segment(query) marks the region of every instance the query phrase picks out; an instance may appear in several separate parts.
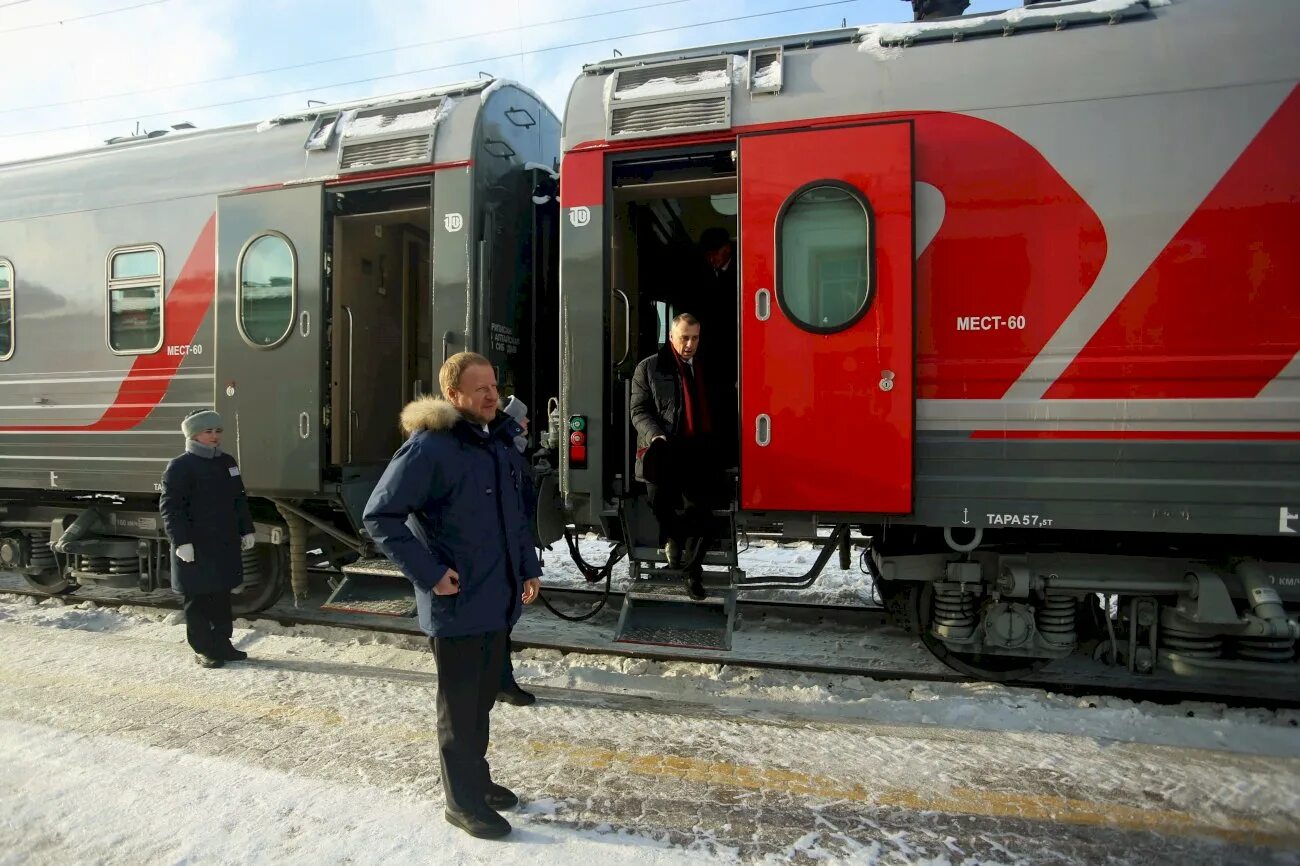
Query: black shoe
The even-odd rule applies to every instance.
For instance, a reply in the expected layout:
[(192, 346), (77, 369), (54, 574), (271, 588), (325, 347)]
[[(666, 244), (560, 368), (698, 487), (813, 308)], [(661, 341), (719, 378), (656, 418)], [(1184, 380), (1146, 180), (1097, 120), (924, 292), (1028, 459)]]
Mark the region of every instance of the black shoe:
[(493, 839), (500, 838), (510, 833), (512, 828), (508, 821), (496, 812), (486, 808), (480, 813), (470, 814), (453, 810), (449, 808), (444, 811), (445, 821), (463, 830), (475, 838)]
[(196, 663), (202, 667), (207, 668), (219, 668), (224, 666), (224, 661), (222, 658), (214, 657), (196, 653), (195, 658)]
[(507, 788), (495, 783), (489, 783), (485, 797), (485, 804), (494, 811), (501, 811), (515, 808), (519, 803), (519, 797)]
[(524, 690), (516, 684), (514, 686), (500, 689), (496, 697), (496, 701), (506, 703), (517, 706), (528, 706), (536, 703), (536, 696), (533, 694)]
[(242, 661), (248, 659), (248, 653), (240, 650), (231, 645), (227, 645), (218, 649), (218, 657), (225, 661)]
[(692, 570), (687, 577), (687, 590), (691, 599), (698, 601), (704, 600), (708, 597), (702, 581), (702, 574), (696, 571)]

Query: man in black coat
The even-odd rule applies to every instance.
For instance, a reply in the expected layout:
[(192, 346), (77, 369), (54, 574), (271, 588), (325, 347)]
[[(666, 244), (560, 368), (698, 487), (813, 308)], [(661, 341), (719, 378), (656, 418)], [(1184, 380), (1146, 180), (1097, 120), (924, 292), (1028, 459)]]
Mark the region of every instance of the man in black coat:
[(711, 381), (712, 369), (699, 356), (702, 325), (693, 315), (684, 312), (673, 319), (668, 343), (655, 354), (639, 362), (632, 379), (631, 420), (637, 432), (636, 478), (646, 481), (650, 504), (660, 526), (660, 534), (669, 568), (686, 570), (686, 584), (693, 599), (705, 598), (700, 564), (713, 508), (723, 505), (725, 486), (722, 471), (726, 444), (718, 438), (719, 419), (728, 418), (726, 387)]
[(164, 527), (171, 545), (171, 581), (173, 589), (183, 596), (188, 642), (201, 666), (211, 668), (248, 657), (232, 645), (233, 623), (230, 592), (243, 582), (242, 550), (251, 550), (255, 544), (254, 526), (239, 468), (233, 457), (221, 451), (222, 419), (215, 411), (201, 410), (190, 413), (182, 422), (182, 431), (186, 437), (186, 452), (170, 461), (163, 474), (160, 507)]

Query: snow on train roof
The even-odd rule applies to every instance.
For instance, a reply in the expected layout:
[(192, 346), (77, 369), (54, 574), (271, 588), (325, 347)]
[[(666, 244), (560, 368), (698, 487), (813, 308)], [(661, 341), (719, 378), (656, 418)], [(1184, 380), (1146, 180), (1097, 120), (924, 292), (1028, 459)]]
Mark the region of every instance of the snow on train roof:
[(323, 115), (381, 107), (452, 95), (467, 94), (491, 87), (501, 81), (500, 79), (480, 78), (437, 87), (323, 105), (317, 105), (301, 110), (274, 116), (263, 121), (258, 126), (259, 131), (281, 124), (314, 119)]
[(887, 56), (897, 56), (893, 48), (927, 36), (942, 38), (956, 35), (960, 30), (972, 33), (985, 29), (999, 33), (1018, 25), (1035, 24), (1049, 25), (1059, 20), (1065, 24), (1108, 16), (1132, 17), (1156, 8), (1172, 5), (1173, 0), (1061, 0), (1061, 2), (924, 22), (881, 23), (700, 46), (679, 50), (640, 55), (618, 56), (584, 65), (583, 71), (589, 74), (606, 74), (616, 69), (669, 61), (727, 54), (746, 55), (751, 48), (809, 46), (834, 43), (861, 42), (860, 51), (887, 51)]
[(874, 24), (858, 27), (859, 49), (886, 58), (898, 56), (898, 48), (920, 41), (958, 41), (965, 35), (985, 34), (1000, 35), (1024, 26), (1057, 27), (1103, 19), (1116, 20), (1143, 14), (1151, 9), (1169, 5), (1172, 0), (1064, 0), (1060, 2), (1015, 8), (1004, 11), (919, 22)]

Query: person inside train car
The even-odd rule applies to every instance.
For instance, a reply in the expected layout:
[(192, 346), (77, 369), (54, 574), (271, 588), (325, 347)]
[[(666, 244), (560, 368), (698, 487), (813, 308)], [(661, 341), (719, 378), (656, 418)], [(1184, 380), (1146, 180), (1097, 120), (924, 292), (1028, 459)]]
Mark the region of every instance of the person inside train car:
[(649, 502), (660, 528), (660, 540), (670, 569), (684, 570), (688, 592), (697, 601), (705, 598), (700, 561), (708, 541), (699, 529), (711, 525), (710, 510), (719, 505), (725, 489), (717, 437), (715, 407), (725, 404), (725, 389), (710, 379), (713, 369), (700, 354), (702, 324), (693, 314), (681, 313), (672, 320), (668, 343), (638, 364), (632, 379), (631, 420), (637, 433), (636, 478), (646, 482)]
[(221, 416), (213, 410), (196, 410), (182, 420), (182, 431), (186, 438), (185, 452), (169, 462), (163, 474), (160, 507), (164, 528), (171, 545), (171, 580), (173, 589), (183, 596), (187, 639), (199, 665), (209, 668), (221, 667), (227, 661), (245, 660), (248, 654), (232, 645), (233, 623), (230, 592), (243, 582), (242, 550), (251, 550), (255, 544), (254, 526), (240, 470), (234, 458), (220, 449), (223, 426)]
[[(507, 643), (500, 685), (496, 700), (518, 706), (528, 706), (534, 704), (536, 700), (535, 695), (521, 688), (514, 678), (510, 647), (510, 635), (507, 633)], [(526, 453), (528, 445), (527, 435), (529, 424), (526, 404), (516, 396), (507, 397), (501, 411), (519, 424), (523, 432), (514, 437), (514, 445), (521, 455)], [(523, 475), (524, 502), (530, 528), (535, 523), (536, 498), (534, 480), (530, 470)]]
[[(414, 585), (420, 626), (429, 637), (437, 672), (437, 724), (446, 821), (477, 837), (496, 838), (509, 834), (512, 825), (496, 811), (516, 806), (516, 794), (492, 781), (486, 757), (490, 713), (501, 684), (509, 630), (519, 619), (522, 604), (532, 603), (540, 592), (540, 569), (524, 499), (527, 466), (514, 441), (524, 430), (513, 418), (500, 412), (495, 370), (484, 356), (464, 351), (449, 358), (440, 369), (441, 397), (423, 397), (406, 405), (399, 416), (402, 429), (409, 437), (391, 459), (365, 507), (364, 524), (371, 537)], [(406, 523), (413, 515), (428, 543), (421, 543)]]
[(703, 356), (717, 370), (734, 382), (736, 375), (736, 328), (738, 269), (735, 254), (735, 244), (726, 228), (715, 226), (703, 231), (700, 236), (699, 245), (706, 267), (694, 296), (680, 305), (680, 309), (691, 311), (708, 331), (709, 340)]

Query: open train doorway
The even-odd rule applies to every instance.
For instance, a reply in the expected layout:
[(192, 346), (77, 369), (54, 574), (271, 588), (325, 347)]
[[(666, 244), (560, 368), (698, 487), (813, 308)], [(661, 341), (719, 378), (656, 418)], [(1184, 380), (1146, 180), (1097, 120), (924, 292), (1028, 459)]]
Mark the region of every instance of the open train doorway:
[(334, 196), (331, 229), (331, 306), (332, 336), (330, 350), (331, 426), (330, 463), (335, 466), (384, 465), (402, 442), (396, 419), (406, 401), (437, 390), (432, 327), (429, 220), (430, 189), (427, 183), (406, 188), (347, 192)]
[[(611, 259), (612, 306), (609, 353), (616, 373), (612, 381), (610, 431), (619, 431), (626, 447), (605, 450), (608, 477), (634, 478), (636, 438), (630, 419), (630, 381), (638, 362), (661, 351), (669, 342), (673, 318), (685, 312), (700, 322), (699, 362), (711, 381), (710, 394), (722, 395), (709, 404), (720, 460), (734, 471), (738, 449), (737, 417), (739, 354), (737, 309), (739, 264), (736, 172), (731, 147), (685, 153), (636, 158), (614, 164), (612, 172)], [(629, 494), (640, 491), (633, 481), (625, 488)]]
[[(739, 267), (736, 166), (731, 147), (636, 157), (614, 163), (611, 172), (610, 254), (612, 305), (609, 351), (613, 366), (607, 428), (616, 447), (605, 450), (606, 476), (625, 478), (619, 498), (619, 530), (627, 542), (634, 575), (679, 583), (688, 558), (697, 566), (706, 566), (716, 585), (729, 587), (736, 563), (734, 514), (737, 502), (739, 377), (738, 303)], [(647, 392), (658, 420), (681, 427), (694, 424), (693, 448), (674, 436), (668, 473), (679, 478), (637, 478), (637, 457), (641, 447), (633, 419), (633, 378), (639, 361), (658, 356)], [(729, 639), (734, 592), (713, 593), (718, 610), (693, 612), (709, 621), (691, 625), (711, 644)], [(676, 540), (685, 547), (707, 540), (680, 557), (669, 553), (662, 523), (674, 519), (660, 512), (677, 508), (696, 530), (690, 541)], [(674, 319), (683, 313), (699, 326), (698, 352), (688, 362), (670, 346)], [(656, 640), (635, 634), (660, 627), (629, 612), (619, 630), (619, 640)], [(680, 628), (683, 612), (668, 606), (672, 628)], [(695, 417), (685, 410), (685, 391), (691, 389)], [(675, 401), (676, 412), (665, 416), (668, 401)], [(683, 486), (680, 497), (670, 491)]]

